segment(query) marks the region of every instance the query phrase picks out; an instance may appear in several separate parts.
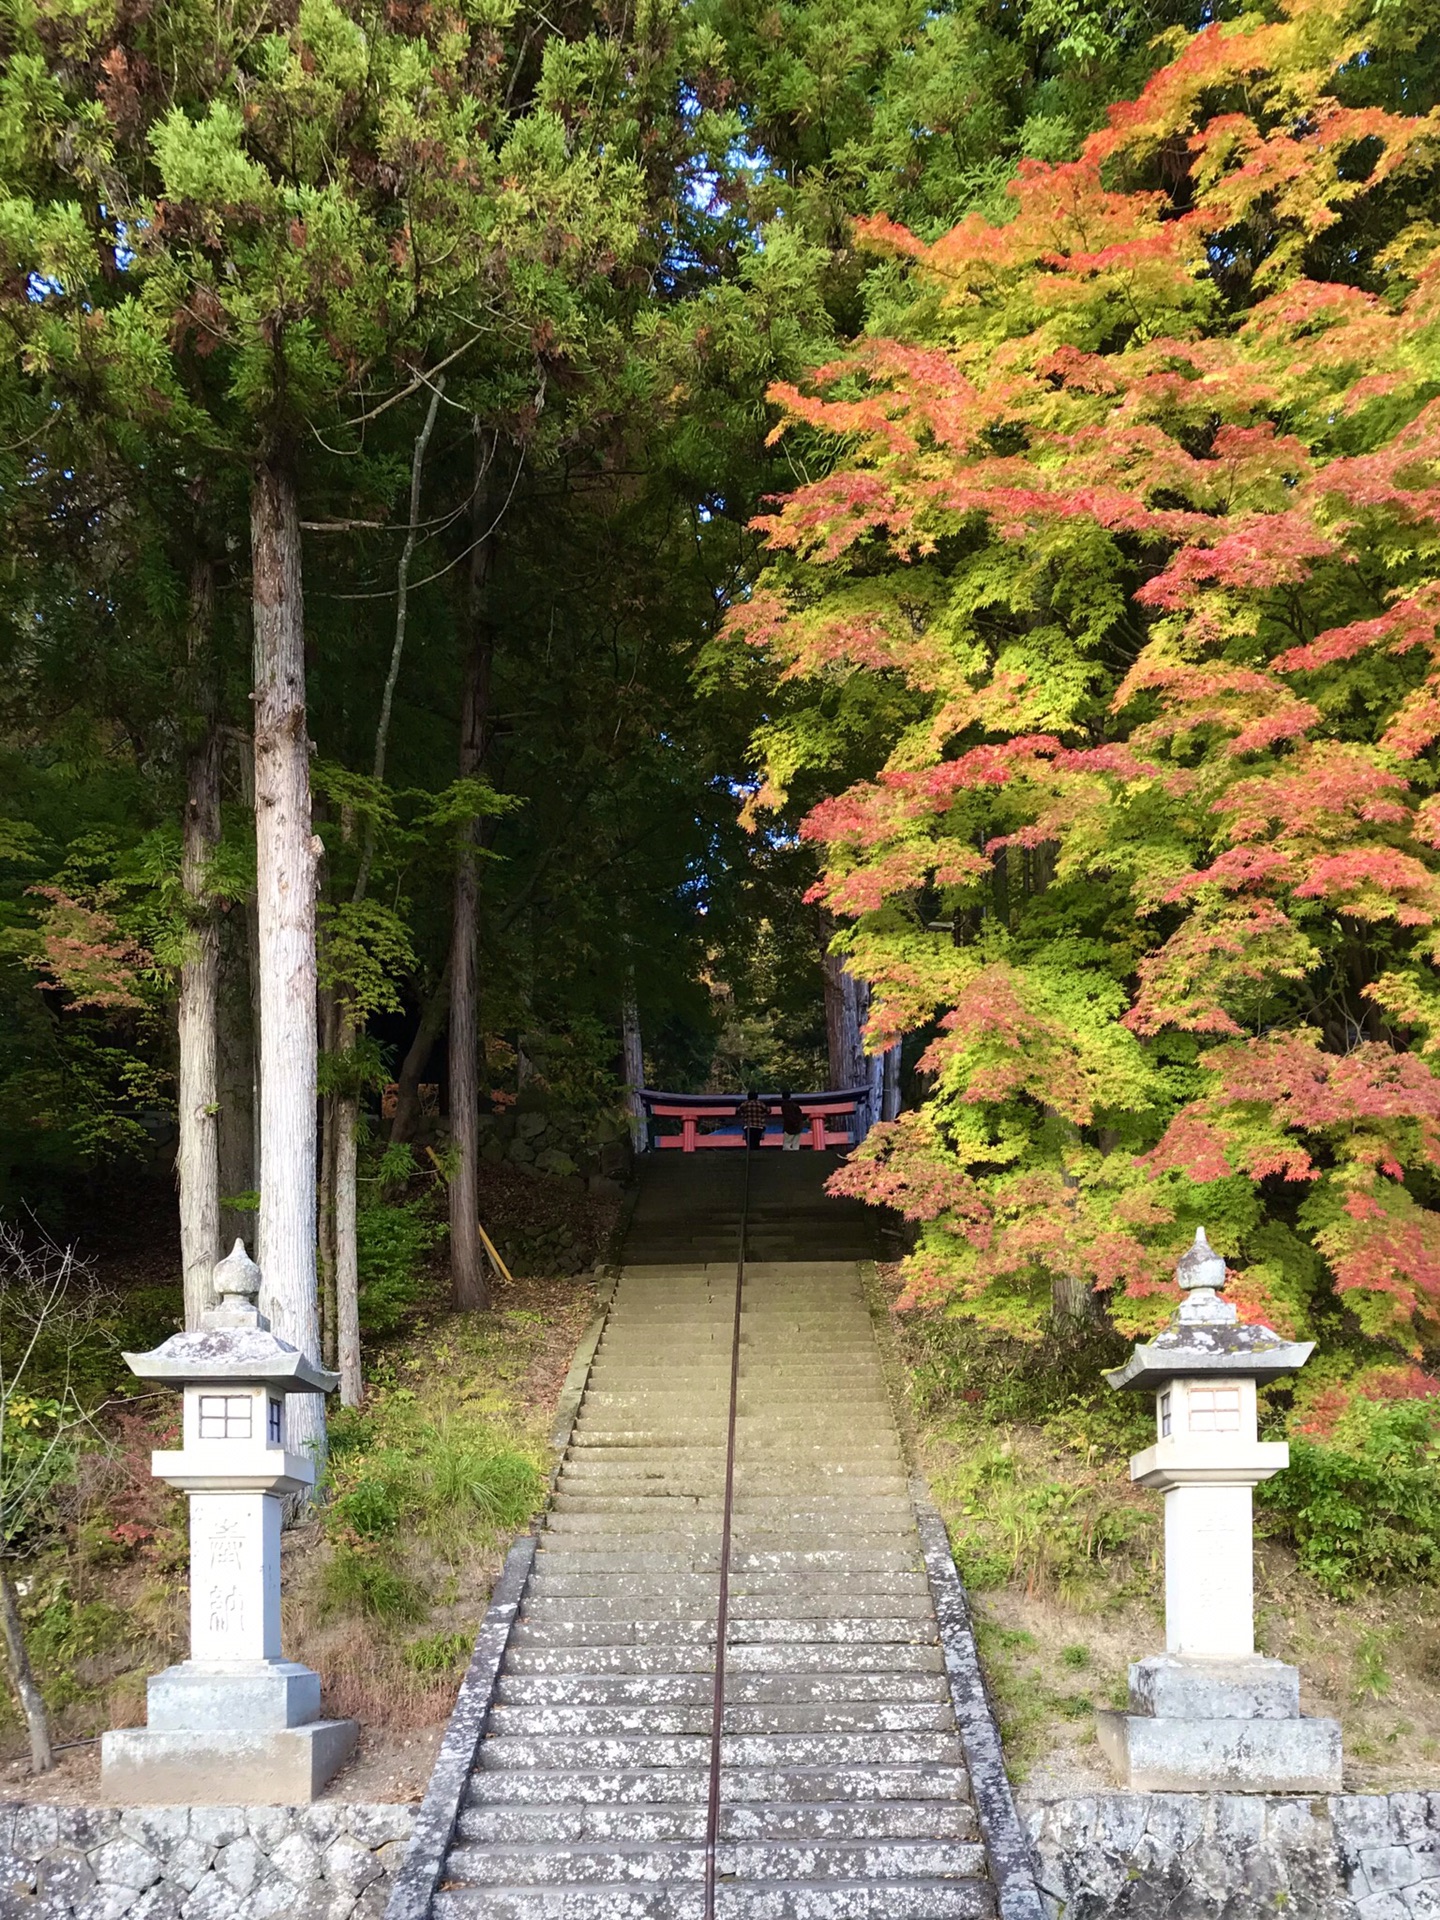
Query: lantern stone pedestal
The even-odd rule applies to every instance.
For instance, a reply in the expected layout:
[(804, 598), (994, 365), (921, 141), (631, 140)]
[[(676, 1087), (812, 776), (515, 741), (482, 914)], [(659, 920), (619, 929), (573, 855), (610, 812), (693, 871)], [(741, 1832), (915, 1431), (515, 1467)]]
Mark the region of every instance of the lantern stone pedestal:
[(1185, 1297), (1171, 1325), (1153, 1342), (1137, 1348), (1125, 1366), (1106, 1375), (1112, 1388), (1155, 1393), (1157, 1440), (1131, 1460), (1131, 1478), (1165, 1495), (1166, 1651), (1130, 1666), (1129, 1711), (1098, 1714), (1098, 1743), (1123, 1786), (1136, 1791), (1333, 1793), (1341, 1789), (1340, 1723), (1300, 1714), (1298, 1670), (1254, 1650), (1252, 1487), (1288, 1466), (1288, 1445), (1258, 1440), (1256, 1387), (1304, 1365), (1314, 1344), (1288, 1342), (1266, 1325), (1238, 1325), (1235, 1307), (1221, 1298), (1226, 1268), (1201, 1231), (1176, 1270)]
[(260, 1276), (240, 1243), (214, 1273), (220, 1304), (204, 1314), (201, 1329), (175, 1335), (151, 1353), (123, 1356), (137, 1377), (181, 1386), (184, 1404), (182, 1448), (152, 1454), (152, 1472), (190, 1496), (191, 1658), (149, 1678), (147, 1726), (109, 1732), (102, 1739), (102, 1783), (109, 1798), (135, 1803), (296, 1805), (310, 1802), (355, 1750), (356, 1722), (320, 1719), (321, 1678), (281, 1653), (280, 1542), (283, 1499), (314, 1485), (314, 1463), (284, 1449), (284, 1403), (290, 1392), (332, 1392), (339, 1380), (273, 1334), (254, 1304)]

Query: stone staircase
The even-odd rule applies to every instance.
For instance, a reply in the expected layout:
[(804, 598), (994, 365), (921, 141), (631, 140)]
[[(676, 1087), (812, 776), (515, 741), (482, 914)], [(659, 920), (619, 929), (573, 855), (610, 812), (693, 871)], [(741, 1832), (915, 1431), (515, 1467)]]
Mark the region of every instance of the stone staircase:
[[(790, 1259), (747, 1266), (742, 1326), (714, 1912), (726, 1920), (966, 1920), (999, 1912), (976, 1819), (909, 1482), (855, 1261)], [(626, 1267), (617, 1287), (504, 1656), (430, 1911), (439, 1920), (701, 1920), (703, 1900), (735, 1268), (732, 1260)]]

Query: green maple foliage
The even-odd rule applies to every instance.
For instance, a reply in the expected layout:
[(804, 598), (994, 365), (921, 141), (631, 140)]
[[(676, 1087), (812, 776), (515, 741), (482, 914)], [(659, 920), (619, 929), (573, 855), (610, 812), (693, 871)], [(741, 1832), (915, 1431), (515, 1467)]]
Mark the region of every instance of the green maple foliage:
[(876, 773), (810, 805), (802, 830), (822, 850), (821, 898), (850, 921), (853, 964), (875, 984), (871, 1042), (918, 1033), (930, 1091), (921, 1109), (874, 1133), (840, 1182), (923, 1223), (910, 1286), (996, 1324), (1038, 1332), (1055, 1284), (1106, 1295), (1121, 1325), (1149, 1324), (1169, 1300), (1168, 1269), (1201, 1220), (1231, 1261), (1245, 1308), (1298, 1328), (1341, 1301), (1368, 1335), (1415, 1356), (1440, 1347), (1440, 977), (1440, 815), (1434, 743), (1440, 738), (1440, 407), (1433, 380), (1440, 321), (1440, 237), (1426, 207), (1440, 155), (1440, 116), (1402, 106), (1424, 26), (1364, 3), (1294, 0), (1273, 18), (1249, 16), (1197, 32), (1069, 163), (1023, 162), (1003, 222), (975, 213), (931, 243), (881, 217), (864, 226), (866, 243), (910, 264), (899, 337), (872, 336), (803, 383), (774, 390), (798, 456), (823, 469), (762, 520), (774, 560), (731, 627), (774, 662), (794, 695), (762, 735), (771, 775), (759, 804), (792, 807), (827, 791), (839, 715), (859, 712)]

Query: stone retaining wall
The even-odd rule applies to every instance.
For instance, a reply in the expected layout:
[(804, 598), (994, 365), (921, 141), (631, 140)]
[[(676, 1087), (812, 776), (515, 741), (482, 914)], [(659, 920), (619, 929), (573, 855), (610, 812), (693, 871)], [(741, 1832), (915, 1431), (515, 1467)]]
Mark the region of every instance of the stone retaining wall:
[[(1035, 1848), (1047, 1920), (1345, 1920), (1440, 1920), (1440, 1792), (1305, 1798), (1239, 1795), (1103, 1794), (1020, 1806)], [(125, 1809), (0, 1803), (0, 1920), (368, 1920), (380, 1920), (413, 1826), (414, 1806), (323, 1803), (303, 1808), (162, 1807)]]
[(207, 1920), (380, 1920), (417, 1811), (410, 1805), (321, 1803), (306, 1807), (187, 1807), (106, 1808), (0, 1803), (0, 1920)]
[(1021, 1806), (1040, 1864), (1039, 1877), (1048, 1920), (1258, 1920), (1281, 1914), (1289, 1920), (1429, 1920), (1440, 1915), (1440, 1793), (1401, 1792), (1392, 1794), (1297, 1798), (1275, 1796), (1112, 1793)]

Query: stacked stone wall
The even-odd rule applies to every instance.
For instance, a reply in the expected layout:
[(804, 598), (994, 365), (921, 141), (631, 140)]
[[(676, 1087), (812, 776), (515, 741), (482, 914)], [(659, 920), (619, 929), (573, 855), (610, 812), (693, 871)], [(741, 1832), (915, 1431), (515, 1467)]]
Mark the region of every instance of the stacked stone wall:
[(0, 1920), (280, 1920), (380, 1920), (417, 1812), (413, 1805), (320, 1803), (305, 1807), (171, 1807), (113, 1808), (0, 1803)]
[(1440, 1920), (1440, 1792), (1302, 1797), (1214, 1794), (1101, 1794), (1021, 1806), (1038, 1860), (1040, 1886), (1049, 1920), (1259, 1920), (1264, 1916), (1286, 1916), (1286, 1920)]

